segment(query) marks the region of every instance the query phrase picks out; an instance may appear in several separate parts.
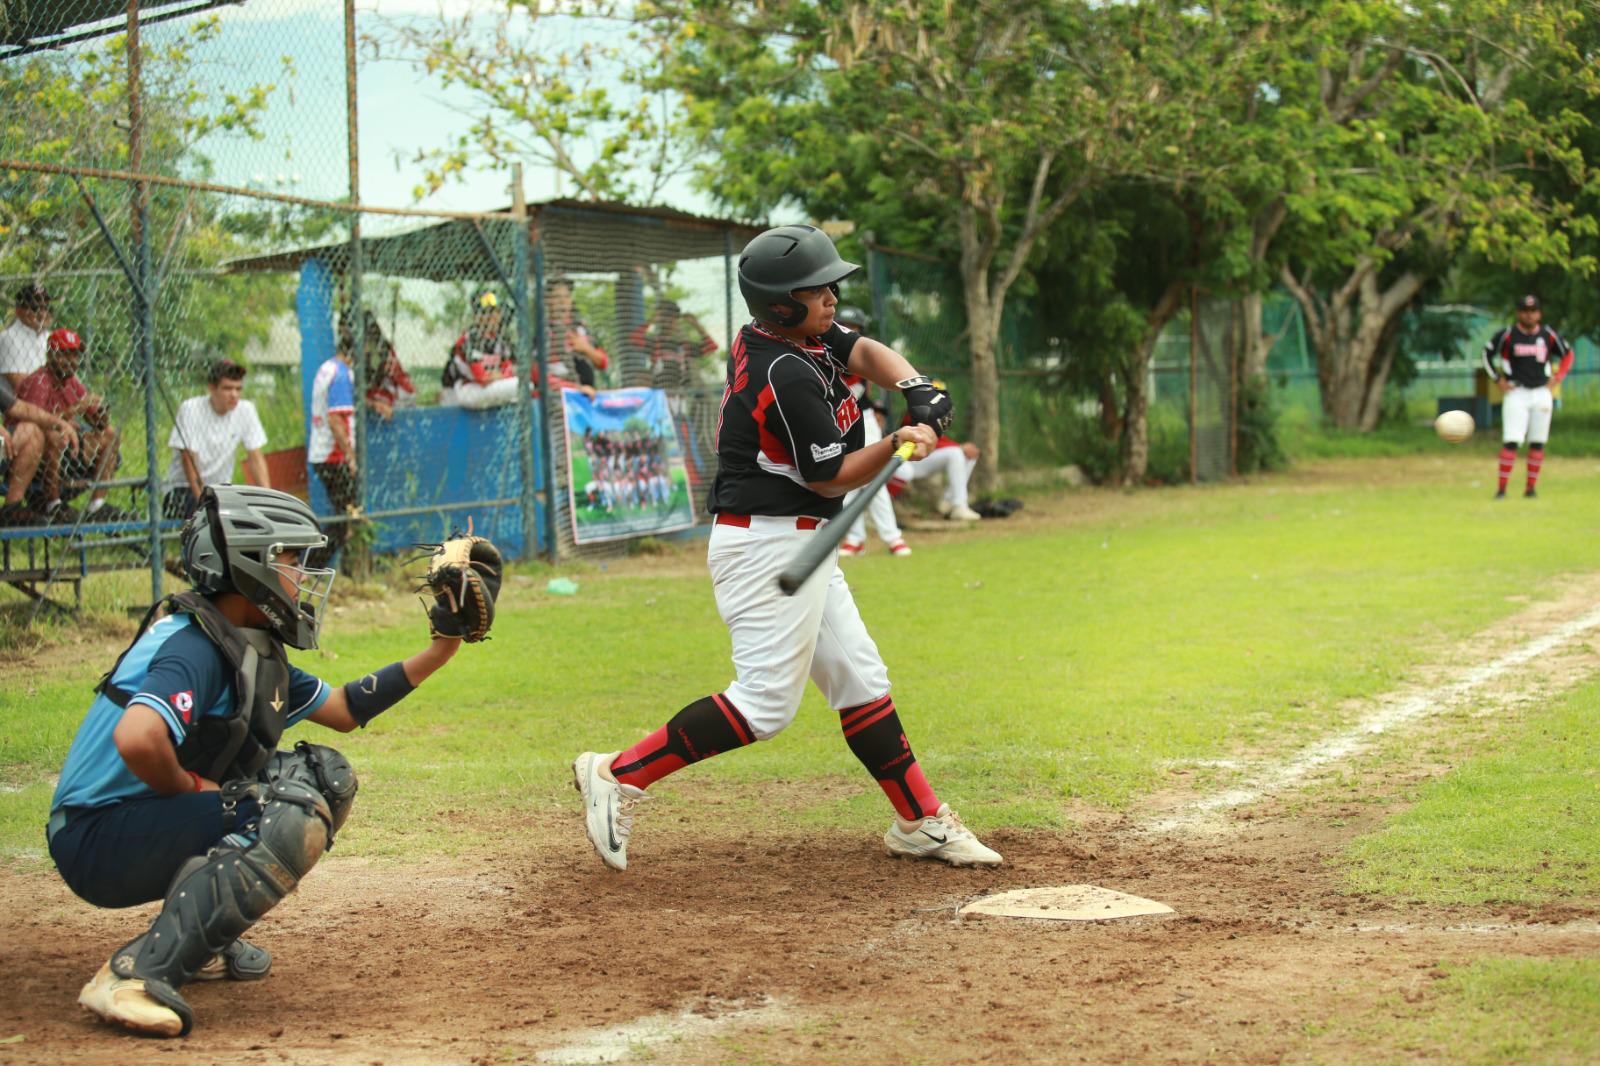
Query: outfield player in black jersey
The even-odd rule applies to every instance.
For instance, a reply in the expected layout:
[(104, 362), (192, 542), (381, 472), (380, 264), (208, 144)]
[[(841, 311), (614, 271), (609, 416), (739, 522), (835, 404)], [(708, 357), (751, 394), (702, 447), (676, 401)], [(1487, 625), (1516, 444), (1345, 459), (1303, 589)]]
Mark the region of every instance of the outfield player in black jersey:
[[(574, 782), (585, 800), (587, 834), (606, 865), (624, 870), (634, 810), (650, 784), (692, 763), (774, 736), (793, 720), (809, 675), (838, 714), (845, 741), (888, 795), (896, 814), (883, 840), (890, 854), (939, 860), (955, 865), (998, 865), (1002, 856), (982, 844), (935, 794), (913, 754), (890, 692), (889, 677), (837, 565), (820, 567), (793, 597), (780, 594), (776, 577), (820, 526), (840, 512), (843, 494), (870, 481), (904, 442), (915, 445), (914, 459), (928, 455), (951, 415), (950, 400), (894, 350), (834, 324), (839, 282), (859, 268), (840, 259), (827, 235), (809, 226), (787, 226), (762, 233), (745, 248), (739, 259), (739, 287), (754, 318), (732, 342), (716, 443), (719, 466), (709, 494), (709, 508), (716, 516), (707, 551), (718, 609), (731, 632), (736, 679), (722, 691), (688, 703), (663, 726), (620, 753), (583, 753), (574, 761)], [(874, 445), (864, 445), (862, 413), (844, 377), (850, 372), (902, 393), (913, 421)]]
[(1539, 297), (1529, 294), (1518, 299), (1515, 324), (1499, 330), (1484, 347), (1483, 366), (1503, 393), (1502, 408), (1503, 446), (1499, 455), (1497, 499), (1504, 498), (1520, 444), (1526, 439), (1528, 446), (1524, 497), (1534, 497), (1552, 420), (1554, 400), (1551, 385), (1559, 385), (1573, 364), (1574, 350), (1551, 328), (1542, 324), (1542, 310)]

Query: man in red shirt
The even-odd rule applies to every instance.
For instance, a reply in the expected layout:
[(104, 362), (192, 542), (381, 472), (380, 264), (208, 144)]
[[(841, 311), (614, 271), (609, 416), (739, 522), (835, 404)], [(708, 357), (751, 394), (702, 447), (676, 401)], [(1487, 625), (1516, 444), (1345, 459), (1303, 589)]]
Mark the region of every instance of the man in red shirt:
[[(63, 476), (74, 481), (88, 477), (99, 483), (110, 479), (120, 460), (118, 431), (111, 425), (104, 397), (89, 392), (76, 374), (85, 345), (78, 333), (64, 328), (53, 331), (47, 338), (46, 365), (25, 377), (16, 390), (18, 398), (70, 422), (81, 421), (87, 429), (81, 434), (81, 448), (63, 464), (62, 458), (68, 447), (67, 436), (56, 430), (47, 434), (47, 443), (39, 477), (42, 487), (43, 513), (51, 524), (76, 522), (78, 517), (62, 500)], [(107, 488), (95, 487), (86, 510), (89, 520), (117, 520), (122, 516), (96, 515), (104, 506)]]

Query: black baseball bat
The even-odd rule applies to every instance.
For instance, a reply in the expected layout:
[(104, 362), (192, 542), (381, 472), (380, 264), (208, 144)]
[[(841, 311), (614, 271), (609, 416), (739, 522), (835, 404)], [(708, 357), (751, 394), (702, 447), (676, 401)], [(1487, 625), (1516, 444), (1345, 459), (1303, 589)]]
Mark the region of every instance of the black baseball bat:
[(915, 450), (915, 442), (908, 442), (901, 445), (881, 471), (868, 483), (861, 488), (855, 499), (810, 540), (792, 562), (778, 577), (778, 585), (784, 594), (793, 595), (841, 542), (851, 526), (870, 504), (874, 496), (890, 479), (902, 463), (908, 460)]

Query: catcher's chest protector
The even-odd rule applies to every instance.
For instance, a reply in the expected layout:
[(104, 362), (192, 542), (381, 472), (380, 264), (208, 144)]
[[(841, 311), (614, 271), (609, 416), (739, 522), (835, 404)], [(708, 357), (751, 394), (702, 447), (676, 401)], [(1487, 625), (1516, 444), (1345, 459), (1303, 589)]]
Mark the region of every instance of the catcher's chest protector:
[[(191, 591), (168, 596), (163, 602), (172, 610), (192, 614), (195, 623), (216, 644), (234, 671), (234, 706), (227, 716), (199, 716), (176, 751), (181, 767), (218, 782), (254, 777), (274, 753), (289, 716), (289, 667), (283, 644), (271, 631), (233, 626), (212, 603)], [(115, 665), (98, 689), (124, 708), (134, 695), (110, 683)]]

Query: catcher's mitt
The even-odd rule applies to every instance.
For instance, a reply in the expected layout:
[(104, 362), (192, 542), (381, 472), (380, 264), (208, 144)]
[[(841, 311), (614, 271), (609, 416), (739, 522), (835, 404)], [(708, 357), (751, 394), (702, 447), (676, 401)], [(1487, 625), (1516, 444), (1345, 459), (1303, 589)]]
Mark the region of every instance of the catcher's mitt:
[(493, 623), (495, 603), (502, 581), (502, 560), (499, 551), (485, 538), (457, 533), (438, 545), (421, 545), (433, 548), (426, 575), (418, 591), (425, 589), (432, 593), (435, 603), (427, 610), (431, 635), (461, 639), (469, 643), (485, 640)]

